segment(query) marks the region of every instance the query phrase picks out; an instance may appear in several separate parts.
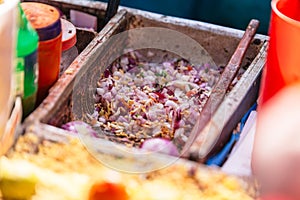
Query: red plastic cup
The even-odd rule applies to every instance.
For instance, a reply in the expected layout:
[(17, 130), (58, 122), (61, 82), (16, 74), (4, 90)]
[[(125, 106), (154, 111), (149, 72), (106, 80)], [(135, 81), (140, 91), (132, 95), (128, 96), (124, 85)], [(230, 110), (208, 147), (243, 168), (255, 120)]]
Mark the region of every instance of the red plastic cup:
[(300, 53), (299, 55), (300, 47), (300, 0), (272, 0), (271, 5), (272, 10), (270, 24), (269, 34), (270, 38), (267, 59), (263, 74), (262, 83), (260, 91), (261, 92), (260, 101), (260, 107), (266, 102), (282, 88), (287, 85), (300, 81)]

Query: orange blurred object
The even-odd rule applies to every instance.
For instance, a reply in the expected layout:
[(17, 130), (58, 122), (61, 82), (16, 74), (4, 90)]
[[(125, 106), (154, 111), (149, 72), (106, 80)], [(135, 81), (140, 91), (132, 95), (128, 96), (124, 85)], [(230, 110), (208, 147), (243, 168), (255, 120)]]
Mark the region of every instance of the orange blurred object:
[(22, 2), (21, 5), (27, 17), (31, 24), (36, 30), (39, 36), (38, 58), (39, 72), (38, 85), (37, 104), (41, 103), (44, 98), (48, 95), (48, 91), (58, 78), (60, 66), (60, 60), (62, 49), (62, 30), (59, 10), (52, 6), (46, 4), (34, 2)]
[(129, 199), (124, 186), (120, 184), (105, 182), (101, 183), (98, 183), (94, 184), (90, 190), (89, 196), (89, 200), (125, 200)]
[(261, 90), (260, 105), (262, 106), (267, 101), (275, 94), (281, 89), (285, 86), (291, 84), (295, 82), (300, 81), (300, 57), (299, 53), (300, 43), (300, 0), (272, 0), (271, 4), (272, 10), (269, 33), (270, 39), (266, 65), (264, 69)]

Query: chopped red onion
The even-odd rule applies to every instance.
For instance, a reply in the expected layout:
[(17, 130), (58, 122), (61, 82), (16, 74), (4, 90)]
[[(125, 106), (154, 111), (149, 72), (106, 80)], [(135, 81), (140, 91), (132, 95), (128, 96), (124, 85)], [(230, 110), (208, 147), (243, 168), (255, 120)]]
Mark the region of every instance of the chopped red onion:
[(168, 155), (175, 156), (179, 156), (179, 153), (176, 147), (173, 143), (172, 141), (166, 139), (160, 138), (152, 138), (144, 141), (141, 146), (141, 149), (153, 152), (163, 153)]
[(84, 133), (84, 134), (88, 133), (90, 136), (97, 137), (97, 132), (88, 124), (82, 121), (72, 121), (62, 125), (61, 128), (63, 128), (63, 129), (71, 132), (76, 134), (80, 133)]
[(170, 100), (168, 100), (165, 102), (165, 106), (168, 106), (174, 108), (172, 109), (176, 109), (178, 107), (178, 103), (177, 105), (174, 101)]
[(106, 70), (97, 84), (98, 87), (95, 96), (98, 101), (95, 102), (95, 109), (100, 115), (93, 114), (94, 119), (98, 121), (102, 129), (112, 132), (117, 137), (123, 138), (124, 137), (130, 138), (134, 146), (139, 146), (142, 141), (149, 138), (159, 137), (172, 139), (177, 129), (183, 129), (185, 134), (190, 132), (196, 119), (209, 96), (213, 85), (219, 77), (220, 72), (208, 66), (199, 66), (190, 64), (187, 60), (182, 59), (160, 63), (151, 63), (141, 62), (141, 55), (137, 52), (130, 52), (119, 59), (110, 66), (110, 70)]

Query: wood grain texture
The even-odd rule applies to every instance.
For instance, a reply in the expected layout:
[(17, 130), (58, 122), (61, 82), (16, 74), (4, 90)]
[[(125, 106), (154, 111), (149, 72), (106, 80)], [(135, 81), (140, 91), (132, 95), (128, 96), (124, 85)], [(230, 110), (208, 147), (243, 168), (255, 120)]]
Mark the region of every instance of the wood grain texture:
[[(192, 131), (186, 143), (183, 151), (185, 156), (190, 157), (195, 157), (192, 159), (198, 159), (198, 154), (189, 148), (195, 149), (199, 148), (199, 142), (193, 142), (196, 140), (203, 140), (203, 135), (200, 134), (204, 129), (206, 125), (210, 123), (213, 115), (222, 102), (229, 87), (236, 75), (241, 66), (242, 61), (249, 46), (254, 36), (259, 25), (259, 21), (255, 20), (251, 20), (241, 40), (231, 58), (224, 70), (219, 80), (214, 87), (209, 98), (205, 104), (203, 109), (200, 114), (199, 118), (198, 118)], [(196, 147), (192, 145), (198, 145)]]

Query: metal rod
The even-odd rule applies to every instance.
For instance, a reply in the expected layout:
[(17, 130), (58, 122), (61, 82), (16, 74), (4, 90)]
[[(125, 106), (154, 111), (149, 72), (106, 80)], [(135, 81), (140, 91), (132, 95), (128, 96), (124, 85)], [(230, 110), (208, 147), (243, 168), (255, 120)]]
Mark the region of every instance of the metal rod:
[(116, 14), (119, 6), (120, 0), (109, 0), (107, 6), (107, 7), (105, 15), (104, 24), (103, 26), (107, 24), (112, 17)]

